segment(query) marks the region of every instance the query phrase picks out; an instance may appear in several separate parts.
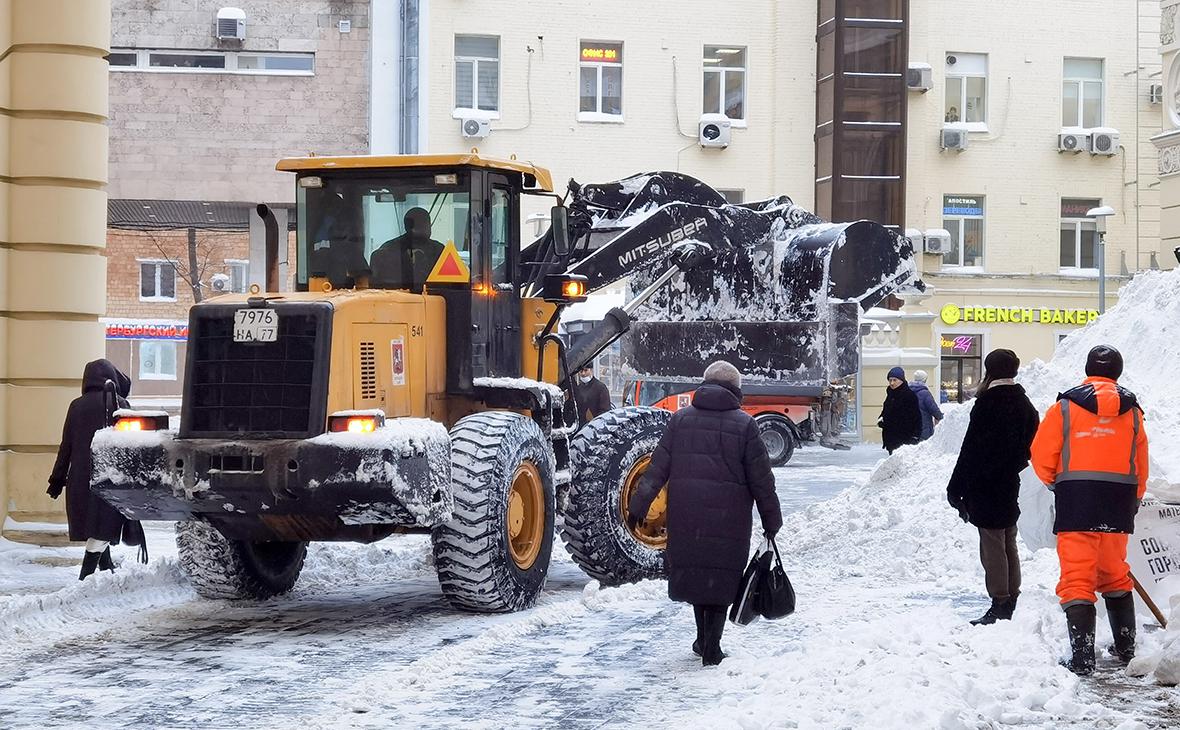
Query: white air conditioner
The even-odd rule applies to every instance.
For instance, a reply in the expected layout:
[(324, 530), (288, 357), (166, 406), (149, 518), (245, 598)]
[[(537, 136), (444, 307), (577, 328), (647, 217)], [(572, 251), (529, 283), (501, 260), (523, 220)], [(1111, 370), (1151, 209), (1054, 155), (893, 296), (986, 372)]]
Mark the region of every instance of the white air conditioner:
[(958, 151), (964, 151), (968, 146), (968, 132), (965, 128), (949, 127), (945, 127), (941, 129), (940, 140), (940, 145), (943, 150), (950, 149)]
[(227, 292), (230, 290), (231, 280), (229, 276), (222, 273), (212, 275), (210, 282), (210, 287), (214, 292), (221, 293)]
[(700, 118), (698, 132), (698, 140), (701, 147), (712, 148), (726, 148), (731, 142), (731, 120), (723, 114), (703, 114)]
[(904, 231), (904, 236), (910, 244), (914, 252), (923, 250), (924, 240), (923, 232), (919, 229), (913, 228), (906, 228)]
[(487, 119), (469, 118), (465, 118), (461, 120), (461, 132), (463, 137), (480, 139), (488, 137), (491, 131), (490, 123)]
[(921, 63), (911, 63), (907, 69), (906, 80), (907, 88), (912, 91), (916, 91), (924, 93), (933, 88), (932, 73), (932, 69), (929, 64)]
[(1097, 129), (1091, 131), (1089, 151), (1094, 155), (1104, 155), (1108, 156), (1117, 154), (1119, 143), (1119, 134), (1116, 130), (1110, 129)]
[(1149, 87), (1149, 102), (1152, 104), (1160, 104), (1163, 100), (1163, 84), (1151, 84)]
[(1077, 153), (1089, 149), (1089, 135), (1083, 132), (1074, 132), (1062, 131), (1059, 135), (1058, 146), (1059, 152), (1073, 152)]
[(950, 252), (951, 244), (951, 234), (946, 229), (928, 229), (924, 233), (925, 252), (929, 254), (944, 255)]
[(215, 23), (215, 35), (218, 40), (244, 40), (246, 36), (246, 15), (244, 11), (238, 8), (230, 7), (223, 7), (217, 11)]

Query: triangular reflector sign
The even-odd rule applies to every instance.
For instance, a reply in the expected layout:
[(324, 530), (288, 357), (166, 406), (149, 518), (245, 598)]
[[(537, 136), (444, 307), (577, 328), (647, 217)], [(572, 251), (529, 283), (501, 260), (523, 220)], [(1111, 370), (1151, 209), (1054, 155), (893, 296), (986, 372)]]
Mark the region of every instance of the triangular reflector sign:
[(457, 250), (453, 241), (448, 241), (425, 283), (470, 283), (470, 273), (468, 268), (464, 263)]

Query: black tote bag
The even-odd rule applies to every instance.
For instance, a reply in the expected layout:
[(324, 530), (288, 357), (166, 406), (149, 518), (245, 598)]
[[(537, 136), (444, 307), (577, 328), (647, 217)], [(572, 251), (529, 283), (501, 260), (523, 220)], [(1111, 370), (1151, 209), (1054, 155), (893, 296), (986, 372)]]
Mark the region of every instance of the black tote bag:
[[(796, 603), (795, 593), (783, 566), (776, 543), (771, 539), (770, 544), (771, 550), (764, 553), (767, 565), (765, 571), (761, 572), (761, 582), (755, 593), (757, 612), (764, 618), (771, 620), (785, 617), (794, 612)], [(770, 563), (773, 555), (773, 564)]]
[(765, 542), (756, 551), (744, 572), (735, 597), (729, 613), (729, 620), (739, 625), (748, 625), (760, 617), (759, 593), (771, 568), (772, 554)]

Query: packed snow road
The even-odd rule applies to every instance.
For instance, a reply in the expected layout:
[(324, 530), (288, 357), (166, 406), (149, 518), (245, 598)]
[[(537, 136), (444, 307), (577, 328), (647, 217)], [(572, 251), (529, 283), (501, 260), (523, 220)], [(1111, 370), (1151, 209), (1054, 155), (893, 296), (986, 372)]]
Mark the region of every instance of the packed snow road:
[[(373, 546), (315, 545), (295, 593), (269, 602), (218, 603), (197, 599), (170, 559), (166, 526), (153, 529), (151, 540), (163, 558), (78, 584), (75, 566), (59, 565), (72, 550), (35, 550), (0, 543), (0, 727), (514, 727), (966, 727), (1169, 727), (1180, 723), (1175, 692), (1128, 679), (1081, 682), (1053, 664), (1053, 651), (1064, 642), (1048, 560), (1032, 561), (1018, 620), (983, 630), (965, 624), (984, 607), (980, 578), (973, 583), (952, 572), (942, 579), (924, 579), (905, 562), (924, 559), (908, 534), (869, 539), (881, 519), (904, 523), (889, 495), (866, 505), (866, 480), (883, 452), (860, 446), (849, 453), (805, 448), (777, 474), (792, 554), (787, 558), (799, 595), (799, 613), (783, 621), (728, 628), (723, 644), (731, 656), (719, 668), (703, 669), (689, 650), (694, 627), (690, 609), (666, 601), (662, 582), (600, 590), (558, 549), (544, 598), (535, 609), (512, 615), (479, 616), (454, 612), (441, 598), (424, 537), (395, 538)], [(962, 529), (962, 551), (973, 558), (971, 535)]]

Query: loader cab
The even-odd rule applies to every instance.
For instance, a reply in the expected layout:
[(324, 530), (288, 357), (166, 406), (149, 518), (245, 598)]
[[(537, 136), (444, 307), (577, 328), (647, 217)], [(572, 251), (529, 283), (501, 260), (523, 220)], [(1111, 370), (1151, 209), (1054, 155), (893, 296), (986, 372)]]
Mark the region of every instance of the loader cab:
[(296, 172), (297, 262), (295, 288), (300, 291), (327, 292), (336, 289), (388, 289), (442, 297), (446, 302), (446, 333), (425, 333), (427, 337), (446, 336), (448, 393), (471, 393), (474, 379), (482, 377), (521, 377), (521, 333), (520, 199), (523, 192), (551, 192), (549, 172), (515, 161), (490, 160), (473, 155), (333, 158), (301, 158), (279, 162), (278, 169)]

